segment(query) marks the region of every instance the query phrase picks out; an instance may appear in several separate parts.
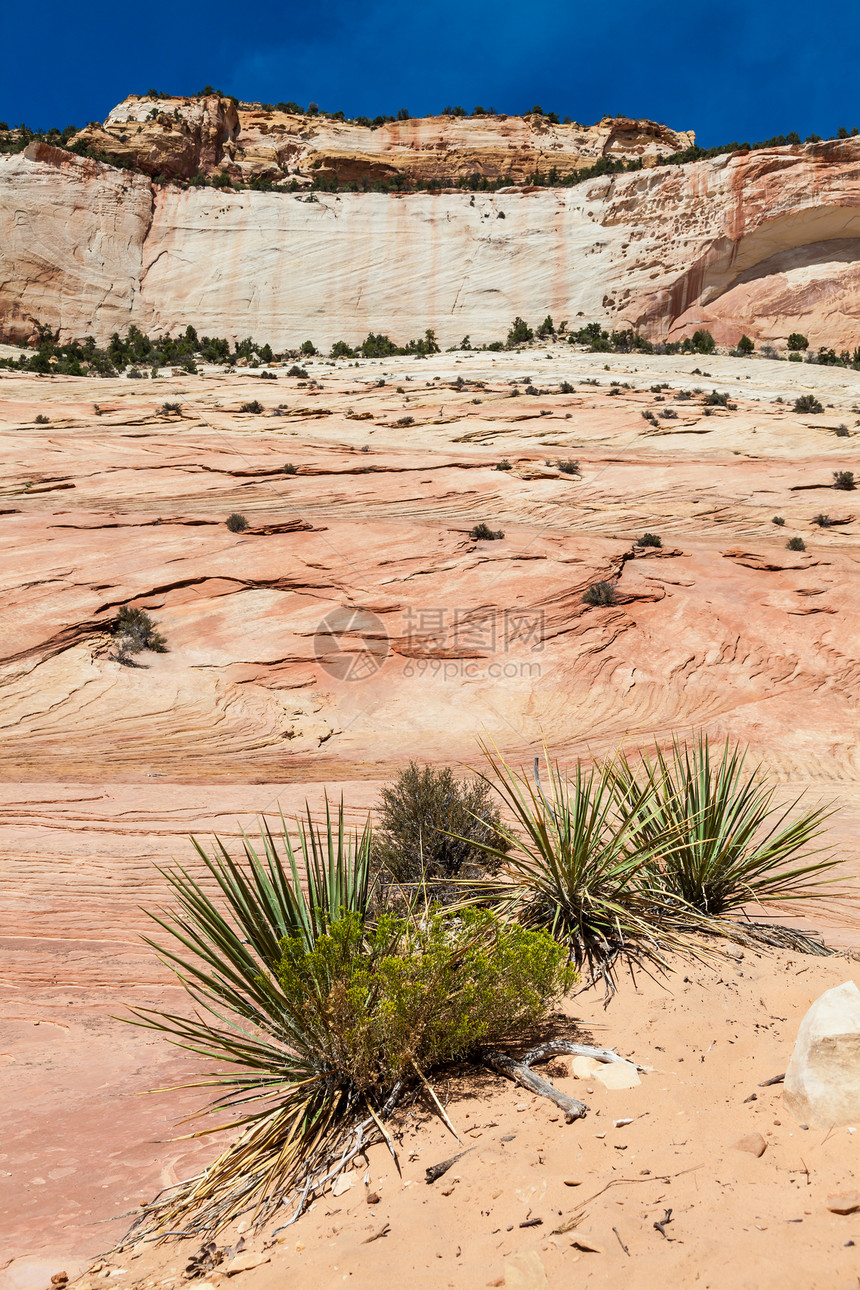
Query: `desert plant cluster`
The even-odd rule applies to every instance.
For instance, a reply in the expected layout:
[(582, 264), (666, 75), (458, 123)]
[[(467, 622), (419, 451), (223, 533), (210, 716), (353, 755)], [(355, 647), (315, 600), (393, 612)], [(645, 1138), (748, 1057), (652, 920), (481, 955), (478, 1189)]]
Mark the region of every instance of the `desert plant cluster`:
[(775, 786), (730, 742), (714, 751), (702, 736), (650, 754), (617, 755), (566, 773), (548, 758), (531, 773), (511, 767), (494, 749), (483, 747), (483, 769), (461, 780), (450, 771), (411, 763), (383, 793), (376, 820), (351, 834), (326, 799), (324, 821), (261, 822), (259, 842), (244, 834), (240, 859), (217, 839), (211, 852), (195, 841), (198, 865), (163, 870), (175, 907), (152, 915), (162, 934), (153, 945), (195, 1003), (191, 1013), (134, 1009), (134, 1020), (204, 1059), (208, 1067), (193, 1086), (207, 1087), (238, 1136), (205, 1171), (159, 1196), (137, 1219), (137, 1235), (214, 1233), (242, 1213), (267, 1222), (278, 1210), (287, 1226), (374, 1140), (397, 1150), (387, 1123), (398, 1105), (419, 1098), (448, 1124), (433, 1078), (453, 1063), (485, 1063), (517, 1076), (517, 1064), (495, 1046), (515, 1044), (542, 1022), (584, 971), (612, 996), (620, 963), (669, 971), (671, 955), (713, 956), (728, 941), (826, 954), (825, 946), (804, 933), (746, 916), (747, 907), (817, 898), (831, 891), (835, 863), (817, 846), (831, 810), (777, 802)]

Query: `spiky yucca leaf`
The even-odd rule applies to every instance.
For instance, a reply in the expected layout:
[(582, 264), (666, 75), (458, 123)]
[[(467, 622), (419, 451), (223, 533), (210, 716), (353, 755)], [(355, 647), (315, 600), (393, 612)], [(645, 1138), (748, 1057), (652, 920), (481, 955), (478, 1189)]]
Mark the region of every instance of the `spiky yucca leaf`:
[[(629, 819), (629, 836), (636, 847), (659, 854), (661, 839), (674, 839), (661, 857), (656, 876), (664, 891), (707, 916), (719, 916), (738, 911), (744, 904), (806, 900), (832, 895), (833, 878), (825, 877), (841, 861), (821, 857), (821, 848), (810, 850), (834, 808), (821, 807), (797, 813), (800, 797), (784, 808), (775, 804), (776, 785), (768, 785), (760, 767), (745, 769), (746, 754), (727, 740), (718, 756), (712, 756), (707, 736), (701, 733), (691, 745), (674, 739), (670, 755), (658, 750), (653, 759), (644, 756), (635, 768), (626, 757), (617, 757), (612, 768), (620, 809)], [(789, 864), (792, 858), (804, 859), (804, 864)], [(648, 785), (653, 790), (645, 795), (642, 786)]]
[(370, 831), (348, 835), (341, 802), (334, 822), (327, 798), (325, 828), (315, 826), (310, 815), (298, 826), (300, 863), (282, 815), (279, 838), (263, 820), (259, 848), (243, 835), (246, 864), (238, 864), (218, 839), (211, 856), (194, 840), (204, 870), (200, 874), (178, 867), (161, 871), (175, 899), (177, 908), (151, 915), (171, 940), (166, 945), (144, 938), (181, 981), (196, 1006), (192, 1016), (133, 1008), (135, 1023), (161, 1032), (177, 1045), (215, 1065), (184, 1086), (216, 1089), (209, 1111), (223, 1110), (227, 1118), (193, 1136), (234, 1128), (242, 1133), (211, 1167), (158, 1202), (143, 1221), (157, 1231), (187, 1223), (189, 1232), (221, 1227), (255, 1200), (290, 1190), (303, 1163), (341, 1128), (348, 1096), (332, 1086), (314, 1034), (287, 1007), (276, 977), (283, 938), (297, 938), (309, 947), (343, 912), (366, 918), (371, 898), (369, 875)]
[[(492, 774), (486, 778), (497, 790), (520, 831), (502, 828), (507, 849), (482, 848), (501, 861), (508, 882), (471, 883), (475, 897), (491, 895), (510, 906), (525, 922), (544, 926), (569, 947), (572, 959), (587, 965), (611, 986), (611, 965), (619, 955), (663, 965), (665, 951), (692, 951), (687, 911), (657, 894), (653, 879), (655, 859), (669, 844), (663, 835), (644, 847), (631, 837), (631, 812), (619, 811), (611, 763), (599, 763), (586, 770), (579, 761), (570, 779), (546, 759), (550, 787), (546, 796), (538, 783), (512, 769), (497, 753), (482, 744)], [(654, 787), (646, 782), (639, 790), (633, 805), (640, 813), (646, 811)]]

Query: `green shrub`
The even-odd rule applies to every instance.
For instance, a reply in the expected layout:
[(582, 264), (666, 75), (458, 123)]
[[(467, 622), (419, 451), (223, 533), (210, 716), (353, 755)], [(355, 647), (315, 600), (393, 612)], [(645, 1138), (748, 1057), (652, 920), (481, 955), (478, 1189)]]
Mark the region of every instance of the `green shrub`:
[(511, 463), (508, 459), (504, 458), (494, 467), (495, 470), (504, 472), (511, 471), (513, 467)]
[(177, 414), (181, 414), (182, 410), (182, 405), (178, 402), (164, 402), (161, 407), (161, 413), (164, 415), (169, 415), (173, 413)]
[(799, 536), (791, 537), (786, 544), (787, 549), (793, 551), (805, 551), (806, 548), (804, 540)]
[(575, 391), (575, 387), (569, 382), (565, 380), (560, 383), (559, 392), (566, 395), (571, 394)]
[(132, 656), (147, 651), (162, 653), (167, 652), (166, 638), (157, 630), (157, 625), (145, 610), (124, 606), (119, 609), (115, 622), (113, 634), (116, 645), (116, 658), (121, 663), (130, 664)]
[(240, 410), (243, 413), (261, 414), (264, 410), (263, 406), (258, 400), (254, 400), (242, 404)]
[(241, 533), (248, 529), (248, 521), (243, 514), (233, 512), (229, 515), (225, 523), (229, 531), (233, 533)]
[(580, 475), (580, 464), (578, 460), (568, 459), (560, 459), (555, 462), (556, 467), (562, 474), (575, 475)]
[(287, 373), (287, 377), (296, 377), (302, 379), (308, 379), (308, 372), (303, 368), (295, 364), (290, 367)]
[(298, 473), (298, 469), (296, 465), (292, 463), (286, 463), (283, 467), (283, 473), (289, 475), (295, 475)]
[(311, 340), (305, 340), (300, 347), (300, 353), (304, 356), (310, 357), (316, 355), (318, 351)]
[(799, 363), (803, 361), (802, 357), (800, 353), (793, 352), (788, 355), (788, 361), (792, 362)]
[(531, 341), (534, 336), (533, 330), (528, 325), (521, 317), (517, 316), (511, 326), (507, 336), (507, 346), (510, 348)]
[(703, 402), (705, 406), (714, 406), (729, 407), (729, 397), (727, 393), (719, 392), (715, 390), (705, 396)]
[(840, 425), (835, 428), (834, 432), (837, 437), (850, 437), (850, 432), (848, 428), (844, 423), (840, 423)]
[(614, 584), (604, 581), (600, 581), (586, 588), (582, 596), (583, 603), (593, 607), (604, 607), (613, 605), (617, 603), (617, 597)]
[(373, 841), (373, 860), (376, 870), (400, 885), (426, 884), (435, 899), (449, 898), (452, 893), (443, 886), (454, 879), (471, 877), (488, 867), (482, 847), (489, 844), (502, 848), (505, 840), (499, 831), (500, 815), (483, 781), (458, 780), (449, 768), (422, 767), (411, 761), (391, 785), (383, 789)]
[(35, 424), (41, 424), (39, 425), (49, 424), (50, 420), (48, 416), (44, 414), (38, 414), (35, 419)]
[(335, 358), (343, 357), (350, 358), (354, 358), (356, 354), (355, 350), (349, 346), (347, 342), (341, 340), (334, 343), (331, 350), (330, 357)]
[(812, 394), (805, 394), (800, 396), (795, 400), (794, 407), (794, 411), (798, 413), (811, 414), (818, 414), (824, 411), (823, 407), (819, 400)]
[(833, 487), (839, 490), (848, 491), (854, 490), (856, 486), (854, 472), (849, 470), (839, 470), (832, 473), (834, 481)]
[(473, 540), (498, 540), (504, 538), (504, 531), (500, 530), (492, 530), (485, 522), (481, 522), (473, 527), (469, 535)]
[(659, 536), (649, 532), (647, 532), (636, 540), (636, 546), (643, 548), (662, 548), (662, 541)]
[(489, 911), (472, 909), (455, 918), (437, 912), (424, 926), (385, 914), (371, 931), (364, 928), (356, 914), (340, 919), (308, 950), (302, 938), (286, 938), (282, 943), (283, 956), (275, 970), (293, 1030), (314, 1039), (306, 1046), (311, 1063), (341, 1092), (384, 1099), (396, 1084), (413, 1079), (416, 1065), (422, 1072), (465, 1058), (482, 1045), (494, 1045), (517, 1036), (545, 1014), (548, 1005), (567, 990), (575, 974), (565, 965), (566, 953), (549, 935), (498, 921)]
[(744, 334), (739, 341), (737, 345), (737, 351), (742, 355), (748, 355), (754, 352), (755, 346), (753, 341), (748, 336)]
[(833, 522), (828, 514), (820, 513), (813, 517), (812, 522), (814, 524), (821, 528), (828, 528), (832, 526)]
[(801, 334), (796, 332), (790, 334), (787, 341), (787, 347), (789, 351), (799, 351), (808, 349), (809, 340)]
[(780, 516), (774, 516), (772, 520), (772, 524), (779, 526), (784, 526), (785, 522), (784, 517)]

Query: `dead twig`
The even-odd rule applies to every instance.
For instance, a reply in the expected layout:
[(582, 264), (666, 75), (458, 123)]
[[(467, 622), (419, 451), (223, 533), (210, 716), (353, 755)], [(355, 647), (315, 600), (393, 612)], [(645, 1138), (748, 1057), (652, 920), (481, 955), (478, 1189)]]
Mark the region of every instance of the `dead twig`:
[(549, 1099), (564, 1112), (566, 1122), (570, 1123), (586, 1115), (588, 1108), (585, 1104), (563, 1093), (548, 1081), (537, 1075), (522, 1061), (518, 1061), (496, 1050), (484, 1048), (480, 1051), (479, 1059), (497, 1071), (538, 1095)]
[(666, 1237), (665, 1226), (672, 1222), (672, 1209), (670, 1208), (665, 1210), (663, 1219), (653, 1223), (653, 1227), (666, 1239), (669, 1240), (674, 1239)]
[(425, 1181), (428, 1185), (433, 1183), (441, 1177), (457, 1162), (476, 1148), (474, 1147), (465, 1150), (435, 1165), (426, 1168), (425, 1173)]
[(762, 1087), (766, 1087), (778, 1084), (783, 1082), (785, 1077), (785, 1073), (781, 1073), (762, 1082), (757, 1086)]

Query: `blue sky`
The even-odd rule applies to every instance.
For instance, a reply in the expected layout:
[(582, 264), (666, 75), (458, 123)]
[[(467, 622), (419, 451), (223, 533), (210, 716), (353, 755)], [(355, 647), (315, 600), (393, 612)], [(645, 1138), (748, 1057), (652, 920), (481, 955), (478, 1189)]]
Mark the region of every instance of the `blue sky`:
[(860, 6), (823, 0), (813, 5), (792, 0), (724, 0), (720, 3), (628, 0), (583, 4), (581, 0), (422, 0), (332, 0), (318, 5), (294, 0), (212, 1), (204, 5), (121, 5), (92, 0), (76, 8), (45, 0), (36, 13), (19, 4), (9, 7), (2, 20), (6, 55), (0, 89), (0, 119), (44, 128), (101, 119), (125, 94), (153, 89), (191, 94), (208, 82), (243, 99), (315, 101), (328, 110), (343, 109), (348, 116), (392, 114), (405, 105), (414, 116), (438, 112), (448, 103), (519, 113), (537, 104), (587, 124), (610, 112), (652, 118), (680, 129), (692, 128), (703, 145), (765, 138), (792, 130), (825, 135), (860, 124), (857, 84), (860, 48)]

